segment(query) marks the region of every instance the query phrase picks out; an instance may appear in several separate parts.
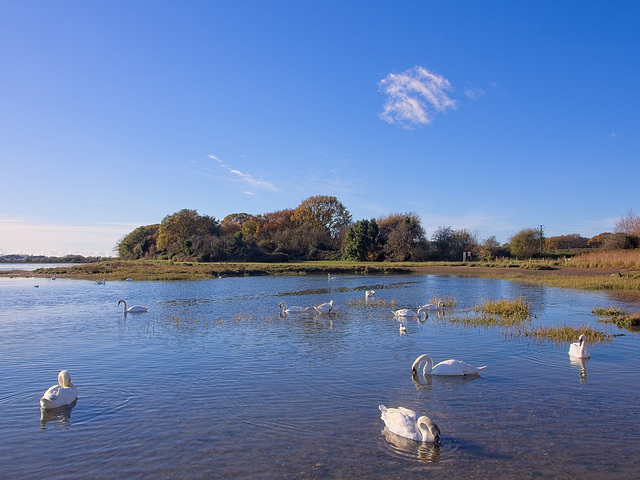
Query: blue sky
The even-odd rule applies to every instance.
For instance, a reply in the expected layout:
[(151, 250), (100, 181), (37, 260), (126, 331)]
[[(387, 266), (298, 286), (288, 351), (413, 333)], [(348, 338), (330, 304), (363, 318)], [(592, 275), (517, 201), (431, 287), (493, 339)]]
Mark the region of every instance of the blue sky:
[(637, 190), (640, 168), (640, 2), (384, 1), (101, 1), (0, 1), (0, 253), (111, 255), (117, 241), (136, 227), (160, 222), (167, 215), (186, 208), (221, 219), (232, 213), (262, 214), (293, 207), (312, 195), (335, 195), (358, 221), (407, 211), (418, 213), (429, 238), (439, 226), (469, 229), (482, 239), (494, 235), (502, 243), (519, 230), (543, 225), (547, 236), (577, 233), (587, 237), (613, 230), (614, 222), (630, 210), (640, 213)]

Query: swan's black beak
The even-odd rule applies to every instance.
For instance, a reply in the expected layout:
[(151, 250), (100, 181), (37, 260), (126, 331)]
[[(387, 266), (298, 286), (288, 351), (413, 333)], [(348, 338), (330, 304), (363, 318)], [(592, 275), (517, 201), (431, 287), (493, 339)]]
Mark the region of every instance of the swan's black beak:
[(412, 375), (415, 376), (417, 375), (417, 372), (415, 368), (412, 368)]

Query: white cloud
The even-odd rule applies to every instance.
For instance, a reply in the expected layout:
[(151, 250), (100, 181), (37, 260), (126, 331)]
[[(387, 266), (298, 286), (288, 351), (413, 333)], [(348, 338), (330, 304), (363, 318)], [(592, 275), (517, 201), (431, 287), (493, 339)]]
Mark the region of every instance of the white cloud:
[(379, 83), (380, 90), (386, 95), (383, 112), (380, 117), (389, 123), (399, 125), (405, 128), (410, 128), (415, 125), (422, 125), (431, 123), (436, 113), (442, 113), (449, 109), (456, 109), (456, 101), (450, 98), (447, 93), (452, 90), (450, 82), (442, 76), (432, 73), (419, 65), (400, 74), (390, 74)]
[[(266, 190), (273, 191), (275, 192), (280, 190), (272, 184), (268, 182), (254, 178), (252, 175), (248, 174), (233, 168), (226, 164), (215, 155), (207, 155), (207, 157), (212, 159), (218, 162), (222, 168), (226, 170), (230, 173), (240, 178), (244, 182), (254, 187), (260, 188)], [(252, 195), (254, 194), (251, 192), (243, 192)]]

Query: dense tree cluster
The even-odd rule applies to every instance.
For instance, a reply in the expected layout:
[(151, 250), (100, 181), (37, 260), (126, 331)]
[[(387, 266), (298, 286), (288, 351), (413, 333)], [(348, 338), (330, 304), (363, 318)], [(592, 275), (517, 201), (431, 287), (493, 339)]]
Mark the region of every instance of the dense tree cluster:
[(232, 213), (220, 221), (210, 216), (198, 214), (196, 210), (184, 209), (165, 217), (160, 224), (140, 226), (120, 240), (116, 248), (119, 258), (126, 259), (157, 258), (198, 261), (237, 261), (284, 262), (292, 260), (413, 261), (437, 260), (442, 261), (460, 261), (464, 259), (490, 260), (503, 257), (529, 258), (541, 255), (559, 255), (591, 248), (638, 248), (640, 241), (640, 218), (630, 211), (616, 223), (616, 231), (603, 233), (589, 239), (576, 234), (545, 238), (541, 229), (525, 228), (511, 236), (508, 244), (500, 245), (495, 236), (480, 241), (477, 234), (464, 229), (455, 230), (448, 226), (436, 227), (429, 241), (417, 213), (392, 214), (375, 219), (353, 221), (350, 213), (335, 196), (315, 196), (302, 201), (298, 207), (259, 215), (244, 213)]

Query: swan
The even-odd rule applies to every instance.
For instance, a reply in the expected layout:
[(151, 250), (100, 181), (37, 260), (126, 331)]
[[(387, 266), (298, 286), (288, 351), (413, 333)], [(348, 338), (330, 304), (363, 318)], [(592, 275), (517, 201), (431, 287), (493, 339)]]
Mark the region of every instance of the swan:
[(71, 382), (70, 373), (66, 370), (62, 370), (58, 375), (58, 384), (51, 387), (45, 392), (40, 400), (41, 408), (48, 409), (58, 408), (73, 403), (77, 398), (77, 387)]
[(131, 313), (146, 312), (150, 307), (138, 305), (132, 306), (127, 308), (127, 304), (125, 300), (121, 299), (119, 300), (118, 301), (118, 305), (123, 304), (123, 312), (125, 316), (127, 313)]
[(405, 334), (407, 333), (407, 329), (406, 326), (401, 324), (399, 327), (399, 333), (401, 334)]
[(367, 290), (365, 293), (365, 297), (367, 298), (376, 296), (375, 295), (375, 290)]
[(98, 285), (102, 285), (106, 284), (106, 278), (104, 278), (101, 282), (100, 280), (94, 281), (94, 284)]
[(285, 314), (298, 313), (302, 313), (307, 311), (312, 307), (306, 307), (294, 306), (288, 307), (287, 303), (283, 301), (279, 303), (279, 308), (281, 313)]
[(427, 309), (431, 308), (444, 309), (444, 302), (440, 301), (436, 303), (428, 303), (422, 306), (421, 308), (426, 310)]
[(486, 368), (486, 366), (476, 367), (460, 360), (454, 360), (452, 359), (443, 361), (433, 366), (433, 361), (431, 357), (425, 354), (418, 357), (414, 362), (412, 366), (412, 374), (416, 374), (422, 362), (425, 362), (423, 374), (456, 376), (473, 375)]
[(570, 345), (569, 355), (579, 358), (590, 358), (590, 353), (585, 349), (586, 343), (586, 335), (582, 334), (579, 338), (578, 342), (575, 342)]
[(325, 303), (322, 303), (316, 307), (314, 307), (318, 313), (330, 313), (336, 311), (333, 307), (333, 300), (331, 300)]
[(397, 310), (393, 312), (395, 318), (396, 317), (416, 317), (422, 315), (420, 314), (425, 314), (427, 313), (423, 311), (422, 307), (420, 307), (417, 313), (410, 309), (405, 309), (407, 308)]
[(403, 407), (393, 408), (389, 408), (381, 404), (379, 408), (381, 412), (381, 417), (389, 431), (399, 436), (422, 442), (438, 443), (439, 441), (441, 432), (438, 426), (427, 416), (422, 416), (418, 417), (415, 411)]

